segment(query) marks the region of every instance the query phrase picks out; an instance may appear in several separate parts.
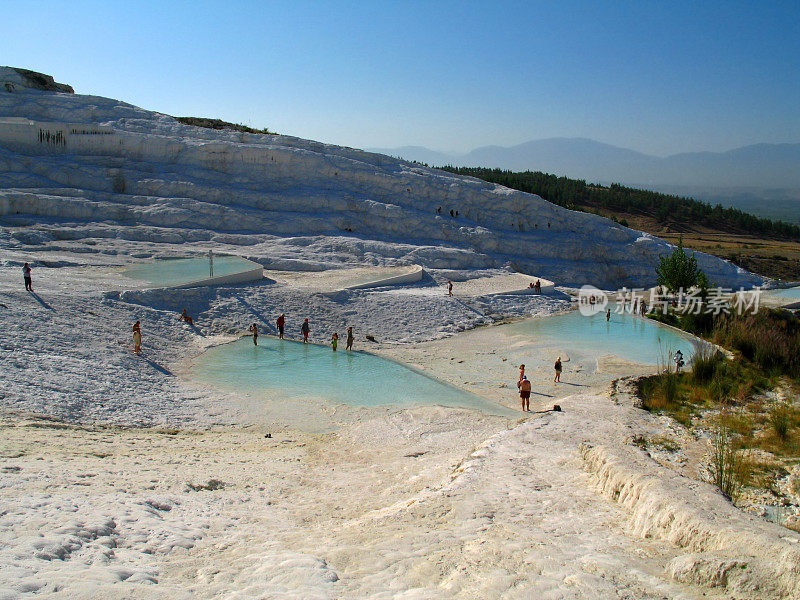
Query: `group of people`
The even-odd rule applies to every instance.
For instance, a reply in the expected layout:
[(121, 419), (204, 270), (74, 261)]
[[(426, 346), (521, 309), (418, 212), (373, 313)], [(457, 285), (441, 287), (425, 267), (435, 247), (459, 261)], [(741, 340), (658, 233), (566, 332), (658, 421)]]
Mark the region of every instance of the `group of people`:
[[(133, 326), (134, 353), (140, 354), (142, 337), (140, 321), (137, 320)], [(285, 314), (281, 314), (276, 321), (279, 339), (284, 339), (284, 335), (286, 319)], [(309, 319), (306, 317), (300, 329), (303, 337), (303, 343), (308, 343), (308, 339), (310, 331)], [(258, 345), (259, 328), (257, 323), (254, 322), (249, 326), (248, 330), (252, 335), (254, 346)], [(353, 327), (348, 327), (347, 331), (346, 346), (346, 350), (353, 350), (354, 338)], [(179, 320), (187, 323), (188, 325), (193, 326), (193, 320), (184, 307)], [(337, 332), (333, 332), (331, 339), (331, 343), (333, 351), (337, 351), (339, 337)], [(29, 289), (30, 284), (29, 269), (26, 272), (26, 289)]]
[[(519, 367), (519, 378), (517, 383), (523, 412), (530, 412), (530, 398), (532, 387), (530, 380), (527, 377), (525, 373), (525, 364), (521, 364)], [(554, 379), (554, 383), (560, 382), (563, 369), (562, 359), (559, 355), (554, 364), (554, 368), (555, 374)], [(565, 361), (569, 361), (568, 357)]]
[[(281, 314), (276, 321), (276, 327), (278, 331), (278, 338), (282, 340), (284, 336), (286, 320), (285, 314)], [(305, 318), (300, 330), (303, 337), (303, 343), (308, 343), (308, 339), (310, 332), (309, 318)], [(248, 331), (252, 334), (254, 345), (258, 346), (258, 339), (259, 331), (258, 324), (254, 322), (249, 326)], [(354, 340), (353, 327), (348, 327), (347, 331), (346, 350), (352, 350)], [(333, 332), (331, 338), (331, 344), (333, 351), (337, 351), (339, 336), (337, 332)]]
[(535, 283), (531, 282), (529, 285), (529, 289), (534, 289), (535, 293), (540, 294), (541, 294), (541, 283), (539, 279), (537, 279)]

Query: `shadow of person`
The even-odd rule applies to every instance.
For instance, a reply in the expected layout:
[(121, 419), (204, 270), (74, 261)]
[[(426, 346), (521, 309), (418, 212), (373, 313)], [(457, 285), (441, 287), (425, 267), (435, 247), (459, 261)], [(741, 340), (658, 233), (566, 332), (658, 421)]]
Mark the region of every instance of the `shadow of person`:
[(161, 373), (169, 376), (173, 376), (174, 374), (166, 368), (161, 365), (153, 360), (145, 357), (146, 362), (150, 364), (155, 370)]
[(29, 293), (45, 308), (49, 310), (54, 311), (53, 307), (51, 306), (45, 301), (36, 293), (32, 291)]
[(265, 315), (254, 307), (238, 294), (233, 296), (238, 301), (252, 314), (262, 323), (259, 326), (259, 334), (263, 331), (268, 331), (273, 335), (277, 333), (277, 327), (271, 324), (271, 319), (266, 318)]

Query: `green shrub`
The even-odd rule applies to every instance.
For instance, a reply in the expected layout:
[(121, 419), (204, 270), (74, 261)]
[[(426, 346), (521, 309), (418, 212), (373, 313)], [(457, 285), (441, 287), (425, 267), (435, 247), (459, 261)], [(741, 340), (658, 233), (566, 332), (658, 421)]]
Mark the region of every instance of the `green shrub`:
[(677, 408), (680, 398), (678, 382), (679, 383), (680, 375), (670, 371), (665, 370), (655, 375), (640, 380), (639, 386), (639, 390), (642, 401), (642, 405), (646, 410), (653, 411), (671, 410)]
[(710, 347), (704, 347), (697, 351), (692, 360), (692, 376), (694, 381), (698, 383), (705, 384), (712, 380), (718, 369), (718, 366), (725, 360), (721, 353)]
[(731, 434), (728, 428), (720, 421), (714, 436), (710, 469), (713, 482), (724, 495), (734, 503), (739, 497), (743, 488), (747, 485), (749, 474), (748, 464), (734, 446)]
[(785, 441), (788, 439), (788, 434), (790, 426), (790, 411), (788, 406), (784, 403), (774, 406), (769, 415), (769, 421), (775, 433), (780, 440)]

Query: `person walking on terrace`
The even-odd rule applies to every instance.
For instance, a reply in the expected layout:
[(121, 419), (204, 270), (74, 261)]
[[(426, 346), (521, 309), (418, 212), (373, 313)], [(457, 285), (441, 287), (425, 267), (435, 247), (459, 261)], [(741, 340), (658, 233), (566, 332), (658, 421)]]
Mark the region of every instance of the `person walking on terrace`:
[(253, 342), (256, 347), (258, 345), (257, 341), (258, 337), (258, 327), (257, 323), (253, 323), (249, 328), (248, 330), (252, 333), (253, 337)]
[(140, 326), (140, 321), (137, 320), (133, 326), (133, 331), (134, 351), (137, 355), (141, 353), (141, 346), (142, 336)]
[(24, 281), (26, 291), (33, 292), (32, 288), (31, 269), (28, 263), (26, 262), (23, 267), (23, 271)]
[(523, 412), (530, 412), (530, 405), (529, 403), (531, 391), (531, 382), (524, 375), (520, 383), (520, 395), (522, 407)]
[(307, 317), (304, 321), (303, 325), (301, 327), (301, 331), (303, 335), (303, 343), (308, 343), (308, 337), (310, 332), (309, 321)]
[(353, 329), (352, 327), (348, 327), (347, 334), (346, 346), (346, 350), (348, 350), (352, 351), (353, 348), (352, 348), (354, 340)]

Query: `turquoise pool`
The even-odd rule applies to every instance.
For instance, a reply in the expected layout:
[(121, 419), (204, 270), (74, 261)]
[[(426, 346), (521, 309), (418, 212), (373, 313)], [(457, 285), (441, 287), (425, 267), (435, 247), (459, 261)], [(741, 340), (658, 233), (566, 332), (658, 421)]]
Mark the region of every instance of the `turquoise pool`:
[(536, 342), (551, 342), (561, 348), (565, 348), (577, 355), (598, 357), (613, 355), (632, 362), (654, 365), (664, 363), (668, 352), (681, 351), (686, 360), (694, 354), (693, 337), (676, 330), (663, 326), (652, 320), (626, 314), (614, 314), (613, 304), (611, 318), (608, 323), (604, 312), (585, 317), (577, 310), (549, 317), (526, 320), (506, 326), (512, 334), (529, 337)]
[(491, 414), (513, 415), (517, 413), (468, 392), (427, 376), (404, 365), (363, 352), (349, 352), (342, 350), (344, 339), (338, 352), (333, 352), (330, 347), (261, 337), (258, 346), (254, 346), (251, 337), (210, 348), (196, 359), (192, 369), (194, 378), (204, 383), (224, 390), (254, 394), (281, 401), (291, 399), (307, 401), (320, 398), (332, 403), (354, 406), (390, 406), (405, 407), (416, 405), (437, 405), (475, 409)]
[(800, 287), (795, 287), (791, 288), (787, 288), (776, 290), (769, 290), (764, 293), (768, 294), (771, 297), (777, 298), (786, 302), (787, 303), (800, 302)]
[[(149, 263), (128, 268), (122, 273), (127, 277), (147, 281), (155, 285), (168, 287), (187, 284), (204, 280), (210, 278), (209, 259), (205, 258), (171, 259), (155, 260)], [(249, 271), (259, 267), (257, 263), (235, 256), (215, 255), (213, 262), (213, 277), (220, 277)]]

